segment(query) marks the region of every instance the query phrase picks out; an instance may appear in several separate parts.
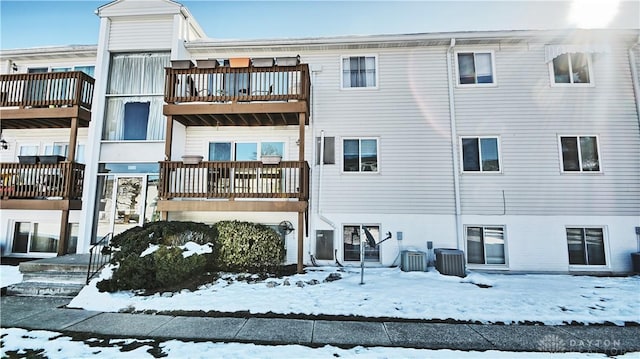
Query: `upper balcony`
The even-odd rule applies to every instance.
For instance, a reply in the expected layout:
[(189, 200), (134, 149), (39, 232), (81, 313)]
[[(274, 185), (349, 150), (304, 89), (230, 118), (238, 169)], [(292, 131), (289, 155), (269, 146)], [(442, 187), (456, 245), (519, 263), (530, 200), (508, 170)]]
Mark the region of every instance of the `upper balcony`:
[(308, 124), (310, 89), (309, 67), (306, 63), (289, 66), (271, 65), (267, 67), (249, 66), (244, 67), (216, 66), (185, 68), (166, 68), (164, 114), (187, 126), (270, 126), (299, 125), (301, 120)]
[(67, 72), (28, 73), (0, 75), (0, 117), (2, 118), (1, 129), (62, 128), (68, 128), (73, 126), (72, 119), (77, 119), (77, 127), (88, 127), (91, 116), (91, 109), (94, 87), (94, 79), (83, 72), (77, 71)]

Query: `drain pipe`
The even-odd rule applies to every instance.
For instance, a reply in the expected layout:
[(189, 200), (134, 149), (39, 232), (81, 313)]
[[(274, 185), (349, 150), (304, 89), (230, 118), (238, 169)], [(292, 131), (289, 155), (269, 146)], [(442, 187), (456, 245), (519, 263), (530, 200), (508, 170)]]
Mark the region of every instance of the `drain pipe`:
[(454, 88), (452, 68), (452, 56), (456, 41), (455, 38), (451, 38), (450, 45), (447, 51), (447, 67), (448, 81), (449, 103), (450, 111), (451, 145), (453, 164), (454, 194), (455, 204), (455, 223), (457, 248), (460, 249), (464, 248), (462, 241), (461, 214), (460, 186), (459, 173), (459, 167), (457, 151), (457, 137), (456, 122), (455, 107)]
[(336, 229), (336, 225), (322, 214), (321, 206), (322, 190), (322, 185), (324, 162), (324, 130), (321, 130), (320, 143), (320, 160), (319, 167), (318, 190), (318, 200), (317, 206), (318, 214), (319, 218), (330, 226), (334, 230)]
[(636, 65), (636, 60), (634, 52), (634, 48), (636, 48), (640, 43), (640, 35), (635, 43), (629, 48), (628, 53), (629, 60), (633, 87), (637, 114), (639, 127), (640, 127), (640, 91), (639, 76), (638, 71)]

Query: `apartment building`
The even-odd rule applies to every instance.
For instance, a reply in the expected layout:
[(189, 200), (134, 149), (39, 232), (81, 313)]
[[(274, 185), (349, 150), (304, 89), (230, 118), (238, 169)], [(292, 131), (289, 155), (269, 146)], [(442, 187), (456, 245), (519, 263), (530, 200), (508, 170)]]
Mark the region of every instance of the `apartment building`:
[(100, 33), (96, 46), (1, 51), (0, 108), (5, 149), (0, 150), (0, 168), (3, 176), (0, 241), (5, 256), (43, 256), (85, 251), (99, 239), (159, 219), (213, 222), (225, 219), (248, 220), (278, 227), (285, 238), (288, 263), (358, 264), (363, 226), (380, 242), (391, 233), (391, 239), (364, 251), (366, 265), (396, 265), (403, 250), (427, 251), (428, 247), (463, 249), (468, 268), (512, 272), (630, 272), (630, 253), (638, 251), (640, 212), (639, 30), (494, 31), (267, 40), (221, 40), (207, 37), (192, 14), (179, 3), (162, 0), (147, 2), (121, 0), (99, 7)]

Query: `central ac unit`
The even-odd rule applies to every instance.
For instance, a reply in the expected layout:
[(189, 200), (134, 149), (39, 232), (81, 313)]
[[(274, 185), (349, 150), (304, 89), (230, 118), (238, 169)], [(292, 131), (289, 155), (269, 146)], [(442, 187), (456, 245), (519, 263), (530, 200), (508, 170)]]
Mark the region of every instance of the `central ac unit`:
[(402, 271), (427, 271), (427, 258), (426, 253), (418, 251), (410, 251), (406, 250), (402, 251), (401, 258), (401, 267)]

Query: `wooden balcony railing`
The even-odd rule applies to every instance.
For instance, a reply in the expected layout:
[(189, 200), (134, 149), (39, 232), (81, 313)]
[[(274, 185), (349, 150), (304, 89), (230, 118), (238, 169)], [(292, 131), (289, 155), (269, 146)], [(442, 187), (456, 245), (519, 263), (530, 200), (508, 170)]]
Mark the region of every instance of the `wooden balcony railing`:
[(233, 68), (229, 67), (178, 69), (174, 68), (166, 68), (165, 95), (165, 102), (170, 103), (197, 102), (230, 102), (275, 101), (308, 100), (310, 95), (310, 84), (309, 69), (306, 63), (293, 66), (252, 67)]
[(7, 199), (39, 199), (52, 197), (71, 200), (81, 199), (85, 165), (78, 163), (66, 161), (52, 164), (39, 163), (33, 164), (7, 163), (0, 163), (0, 197)]
[(201, 162), (197, 164), (186, 164), (174, 161), (160, 162), (160, 184), (159, 195), (161, 199), (182, 198), (219, 198), (223, 199), (244, 198), (295, 198), (301, 200), (308, 200), (309, 194), (309, 167), (306, 161), (282, 161), (276, 165), (264, 164), (258, 161), (214, 162)]
[(83, 72), (76, 71), (68, 72), (28, 73), (0, 75), (0, 107), (16, 107), (23, 108), (27, 107), (72, 106), (78, 106), (87, 109), (91, 109), (94, 86), (94, 79)]

